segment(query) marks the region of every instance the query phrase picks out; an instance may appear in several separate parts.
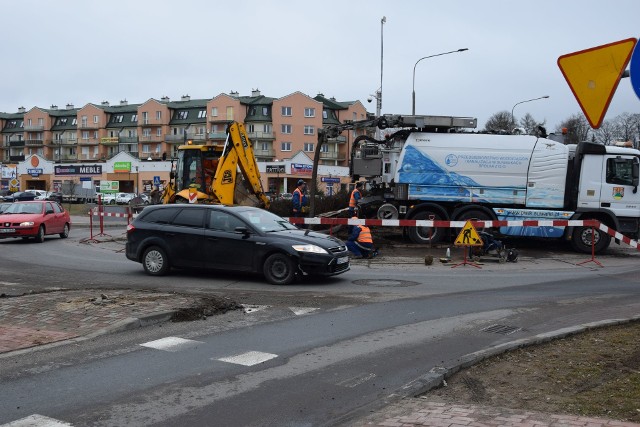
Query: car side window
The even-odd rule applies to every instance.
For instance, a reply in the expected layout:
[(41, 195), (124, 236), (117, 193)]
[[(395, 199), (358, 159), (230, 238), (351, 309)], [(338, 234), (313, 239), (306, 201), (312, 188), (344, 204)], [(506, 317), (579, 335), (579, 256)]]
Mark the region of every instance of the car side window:
[(176, 213), (177, 209), (172, 208), (168, 209), (143, 210), (143, 213), (147, 213), (140, 219), (143, 221), (153, 223), (164, 224), (168, 224)]
[(183, 226), (198, 228), (202, 228), (204, 223), (204, 209), (182, 209), (172, 221), (172, 225)]
[(55, 213), (62, 213), (62, 210), (60, 206), (56, 203), (49, 203), (51, 204), (48, 204), (52, 206)]
[(216, 210), (210, 210), (209, 224), (208, 228), (212, 230), (224, 231), (229, 232), (234, 232), (236, 227), (244, 227), (245, 225), (242, 221), (231, 215), (225, 212), (220, 211)]

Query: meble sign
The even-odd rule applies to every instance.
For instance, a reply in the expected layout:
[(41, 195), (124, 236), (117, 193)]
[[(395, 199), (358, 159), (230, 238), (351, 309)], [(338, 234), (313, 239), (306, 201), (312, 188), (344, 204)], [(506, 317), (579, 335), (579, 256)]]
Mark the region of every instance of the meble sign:
[(102, 165), (70, 165), (66, 166), (54, 166), (54, 175), (102, 175)]

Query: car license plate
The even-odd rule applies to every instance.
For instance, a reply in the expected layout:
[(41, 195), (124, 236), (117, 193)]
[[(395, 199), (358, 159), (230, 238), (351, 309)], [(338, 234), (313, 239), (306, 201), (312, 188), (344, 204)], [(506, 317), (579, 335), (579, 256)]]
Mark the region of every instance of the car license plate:
[(0, 233), (14, 233), (15, 231), (15, 229), (10, 228), (6, 228), (4, 229), (0, 229)]
[(342, 258), (338, 258), (337, 263), (337, 264), (341, 264), (345, 263), (349, 261), (349, 257), (340, 257)]

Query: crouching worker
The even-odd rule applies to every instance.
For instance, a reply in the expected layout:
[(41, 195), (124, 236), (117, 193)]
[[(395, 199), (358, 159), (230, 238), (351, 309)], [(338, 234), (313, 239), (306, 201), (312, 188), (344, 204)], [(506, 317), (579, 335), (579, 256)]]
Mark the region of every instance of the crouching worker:
[[(363, 258), (372, 258), (374, 255), (374, 251), (372, 235), (370, 229), (363, 225), (354, 225), (346, 243), (347, 248), (354, 256), (352, 257), (356, 259)], [(358, 219), (356, 215), (351, 219)]]

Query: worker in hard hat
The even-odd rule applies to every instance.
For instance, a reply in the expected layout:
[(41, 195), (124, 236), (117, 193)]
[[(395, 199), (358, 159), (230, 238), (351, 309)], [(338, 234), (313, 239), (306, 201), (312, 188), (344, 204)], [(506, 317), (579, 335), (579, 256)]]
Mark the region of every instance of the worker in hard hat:
[[(353, 255), (353, 259), (368, 258), (373, 258), (377, 253), (374, 248), (373, 243), (372, 234), (368, 226), (358, 224), (353, 226), (346, 244), (347, 248)], [(359, 219), (355, 215), (352, 219)]]

